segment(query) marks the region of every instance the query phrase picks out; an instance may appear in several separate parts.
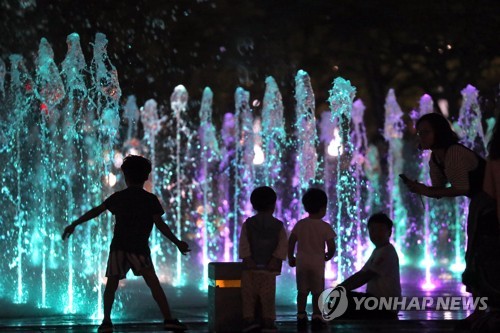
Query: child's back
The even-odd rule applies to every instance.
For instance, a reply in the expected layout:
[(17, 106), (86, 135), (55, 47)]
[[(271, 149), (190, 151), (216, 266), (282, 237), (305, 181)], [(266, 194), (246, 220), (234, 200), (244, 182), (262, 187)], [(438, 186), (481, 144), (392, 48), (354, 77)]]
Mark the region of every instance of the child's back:
[(114, 236), (110, 247), (111, 251), (116, 250), (120, 250), (142, 254), (150, 254), (148, 240), (154, 224), (153, 215), (163, 215), (164, 211), (156, 196), (139, 187), (132, 186), (120, 191), (116, 192), (104, 201), (107, 208), (116, 217), (116, 223), (114, 229)]
[(243, 270), (241, 282), (242, 298), (242, 308), (244, 323), (243, 332), (249, 332), (257, 329), (260, 325), (255, 315), (256, 304), (260, 304), (263, 325), (262, 332), (277, 332), (274, 322), (276, 318), (275, 301), (276, 275), (281, 274), (282, 261), (286, 259), (287, 245), (286, 233), (282, 222), (272, 216), (277, 198), (273, 189), (266, 186), (255, 188), (251, 195), (251, 202), (253, 207), (258, 213), (254, 216), (249, 218), (243, 223), (240, 236), (239, 255), (243, 262)]
[[(265, 269), (267, 265), (271, 260), (280, 243), (280, 239), (281, 233), (284, 227), (282, 222), (269, 214), (256, 214), (245, 221), (248, 243), (251, 257), (259, 269)], [(281, 249), (281, 253), (286, 256), (286, 250)]]
[[(308, 294), (311, 293), (313, 297), (313, 313), (312, 318), (313, 328), (320, 328), (324, 325), (318, 305), (319, 296), (324, 291), (324, 277), (325, 261), (332, 259), (335, 249), (335, 245), (334, 240), (336, 235), (330, 225), (322, 220), (326, 213), (326, 209), (328, 200), (325, 192), (319, 189), (312, 188), (305, 193), (302, 199), (305, 210), (309, 213), (309, 217), (298, 221), (294, 227), (289, 238), (288, 253), (290, 266), (297, 267), (296, 272), (297, 294), (297, 323), (300, 329), (304, 329), (307, 324), (307, 318), (306, 307)], [(297, 254), (295, 257), (295, 247), (297, 244)], [(325, 253), (326, 246), (328, 246), (328, 252)]]
[(321, 219), (314, 219), (309, 217), (299, 221), (294, 227), (292, 232), (297, 238), (297, 265), (306, 265), (319, 264), (319, 266), (324, 267), (325, 261), (325, 247), (327, 241), (335, 237), (335, 234), (329, 224)]

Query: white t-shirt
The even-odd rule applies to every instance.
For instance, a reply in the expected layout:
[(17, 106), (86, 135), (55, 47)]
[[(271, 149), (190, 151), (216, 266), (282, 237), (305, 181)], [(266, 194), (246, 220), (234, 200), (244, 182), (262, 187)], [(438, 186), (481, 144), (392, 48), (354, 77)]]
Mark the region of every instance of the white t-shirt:
[(378, 297), (386, 297), (390, 296), (397, 297), (401, 296), (400, 274), (399, 269), (399, 259), (396, 250), (391, 243), (379, 248), (375, 248), (368, 260), (361, 270), (361, 271), (365, 271), (369, 270), (375, 272), (377, 275), (367, 283), (366, 292)]
[(326, 222), (320, 219), (305, 218), (297, 222), (292, 231), (292, 232), (297, 238), (297, 267), (307, 266), (324, 267), (325, 261), (325, 253), (326, 241), (330, 239), (334, 239), (336, 235), (331, 226)]

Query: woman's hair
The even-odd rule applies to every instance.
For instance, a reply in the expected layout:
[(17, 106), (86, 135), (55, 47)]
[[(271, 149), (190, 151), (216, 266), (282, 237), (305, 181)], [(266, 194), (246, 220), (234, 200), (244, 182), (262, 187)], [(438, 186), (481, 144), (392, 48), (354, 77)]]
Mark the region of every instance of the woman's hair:
[(458, 143), (459, 139), (458, 135), (454, 132), (449, 121), (445, 117), (438, 113), (428, 113), (419, 118), (416, 123), (417, 129), (421, 123), (425, 122), (429, 123), (433, 130), (434, 136), (434, 143), (432, 148), (447, 148), (452, 145)]
[(500, 119), (500, 112), (499, 112), (496, 118), (495, 126), (494, 127), (492, 136), (488, 144), (488, 158), (493, 160), (500, 159), (500, 123), (499, 125)]

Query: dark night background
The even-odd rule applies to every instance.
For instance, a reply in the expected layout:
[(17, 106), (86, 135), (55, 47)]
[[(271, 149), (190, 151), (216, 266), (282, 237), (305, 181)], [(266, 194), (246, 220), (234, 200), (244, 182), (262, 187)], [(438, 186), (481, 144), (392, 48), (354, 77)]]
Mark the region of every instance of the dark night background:
[(169, 105), (169, 99), (174, 87), (179, 84), (185, 85), (190, 95), (190, 115), (196, 119), (203, 88), (208, 85), (214, 92), (214, 121), (219, 128), (223, 113), (234, 111), (234, 90), (239, 86), (251, 91), (251, 100), (263, 98), (266, 76), (274, 76), (283, 96), (288, 126), (294, 122), (294, 77), (299, 68), (309, 72), (315, 93), (318, 114), (329, 107), (326, 102), (334, 77), (341, 76), (349, 80), (357, 89), (357, 98), (361, 98), (367, 107), (365, 114), (371, 140), (378, 138), (377, 129), (383, 127), (385, 95), (392, 87), (405, 113), (418, 106), (419, 98), (426, 92), (436, 100), (443, 98), (449, 100), (451, 117), (456, 117), (461, 104), (461, 91), (468, 83), (480, 90), (482, 109), (490, 117), (499, 107), (498, 97), (500, 77), (500, 2), (495, 0), (423, 0), (419, 1), (283, 0), (253, 1), (226, 0), (150, 1), (145, 0), (95, 1), (1, 0), (0, 5), (0, 56), (6, 63), (10, 54), (19, 53), (28, 59), (28, 66), (32, 69), (40, 38), (46, 37), (54, 49), (56, 63), (60, 64), (66, 53), (66, 36), (73, 32), (79, 33), (87, 64), (91, 59), (91, 45), (97, 32), (105, 33), (109, 41), (108, 53), (119, 74), (123, 103), (128, 95), (136, 94), (139, 107), (149, 98), (154, 98), (162, 105)]

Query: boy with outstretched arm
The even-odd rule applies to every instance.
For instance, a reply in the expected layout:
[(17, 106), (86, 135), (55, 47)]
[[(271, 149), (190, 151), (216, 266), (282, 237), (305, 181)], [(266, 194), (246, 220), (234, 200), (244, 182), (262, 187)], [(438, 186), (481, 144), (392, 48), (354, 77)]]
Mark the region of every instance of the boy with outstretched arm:
[(157, 197), (143, 189), (144, 184), (148, 178), (151, 171), (151, 162), (140, 156), (130, 155), (125, 158), (121, 167), (124, 175), (127, 188), (114, 193), (101, 204), (91, 209), (65, 228), (61, 238), (65, 239), (71, 235), (77, 226), (98, 216), (108, 209), (115, 216), (116, 220), (113, 238), (111, 244), (106, 273), (107, 281), (104, 293), (104, 318), (98, 329), (99, 333), (113, 332), (113, 326), (111, 320), (111, 311), (120, 279), (124, 279), (131, 268), (134, 275), (143, 277), (162, 313), (164, 318), (164, 328), (170, 330), (185, 330), (186, 326), (172, 317), (167, 299), (158, 279), (151, 258), (148, 240), (154, 224), (162, 234), (175, 244), (181, 253), (185, 254), (190, 251), (188, 244), (178, 239), (161, 218), (164, 211)]

